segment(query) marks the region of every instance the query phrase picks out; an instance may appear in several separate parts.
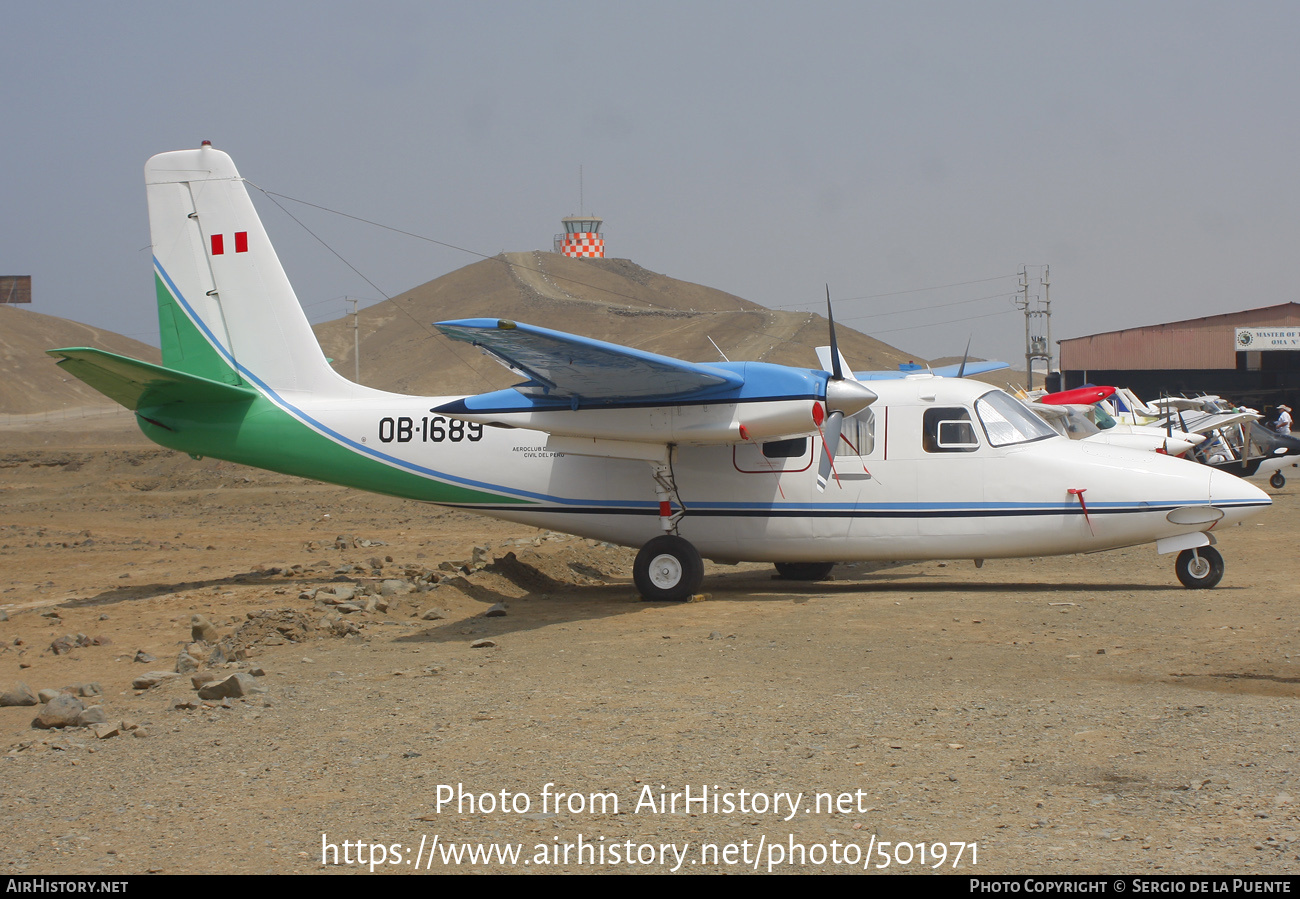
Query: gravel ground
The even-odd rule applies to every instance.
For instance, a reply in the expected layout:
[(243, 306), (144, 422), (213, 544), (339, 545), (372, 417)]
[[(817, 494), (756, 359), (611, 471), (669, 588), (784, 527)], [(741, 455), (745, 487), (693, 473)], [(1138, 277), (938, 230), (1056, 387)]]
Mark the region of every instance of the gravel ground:
[[(997, 873), (1294, 873), (1299, 860), (1295, 547), (1300, 506), (1289, 485), (1260, 519), (1219, 535), (1228, 573), (1215, 591), (1185, 591), (1153, 547), (1058, 559), (913, 564), (881, 572), (841, 565), (827, 584), (774, 581), (770, 566), (709, 566), (705, 602), (664, 605), (636, 601), (628, 550), (150, 449), (92, 452), (15, 449), (3, 454), (0, 493), (0, 691), (98, 684), (109, 734), (32, 728), (38, 707), (0, 707), (0, 802), (10, 837), (2, 869), (11, 873), (248, 873), (343, 871), (366, 859), (379, 871), (844, 871), (891, 861), (889, 870)], [(261, 692), (223, 701), (199, 699), (186, 674), (145, 690), (131, 685), (145, 671), (170, 670), (187, 647), (209, 677), (258, 668)], [(235, 663), (205, 663), (214, 644), (192, 644), (191, 616), (210, 618)], [(335, 587), (359, 591), (357, 612), (337, 605)], [(442, 856), (481, 843), (491, 861)], [(57, 655), (50, 645), (64, 635), (87, 644)]]

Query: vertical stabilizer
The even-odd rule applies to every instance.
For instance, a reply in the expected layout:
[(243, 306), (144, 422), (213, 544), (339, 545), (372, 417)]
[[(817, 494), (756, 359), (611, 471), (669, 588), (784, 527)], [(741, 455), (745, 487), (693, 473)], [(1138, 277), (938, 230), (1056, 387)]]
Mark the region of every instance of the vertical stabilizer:
[(199, 149), (163, 153), (148, 160), (145, 169), (164, 365), (221, 382), (256, 384), (277, 391), (346, 391), (352, 385), (329, 367), (230, 156), (205, 144)]

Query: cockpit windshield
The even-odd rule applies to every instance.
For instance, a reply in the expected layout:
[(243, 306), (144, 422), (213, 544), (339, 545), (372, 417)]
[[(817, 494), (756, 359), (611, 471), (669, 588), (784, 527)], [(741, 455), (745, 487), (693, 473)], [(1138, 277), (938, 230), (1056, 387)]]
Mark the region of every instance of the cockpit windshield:
[(975, 410), (983, 426), (991, 446), (1005, 446), (1036, 441), (1059, 435), (1035, 414), (1021, 403), (1001, 390), (993, 390), (975, 402)]

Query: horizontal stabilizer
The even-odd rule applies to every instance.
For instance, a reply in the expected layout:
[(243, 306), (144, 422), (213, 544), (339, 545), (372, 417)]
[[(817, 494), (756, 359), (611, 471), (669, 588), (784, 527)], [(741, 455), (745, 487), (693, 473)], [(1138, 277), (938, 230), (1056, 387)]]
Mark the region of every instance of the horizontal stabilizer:
[(49, 350), (47, 354), (61, 359), (57, 364), (66, 371), (130, 410), (171, 404), (180, 402), (215, 403), (249, 402), (259, 395), (253, 389), (224, 383), (93, 348), (66, 348)]

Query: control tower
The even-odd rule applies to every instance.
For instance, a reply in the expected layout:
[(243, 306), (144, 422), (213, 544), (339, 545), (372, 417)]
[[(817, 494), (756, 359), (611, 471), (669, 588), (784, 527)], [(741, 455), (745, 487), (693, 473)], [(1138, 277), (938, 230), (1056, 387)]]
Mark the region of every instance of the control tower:
[(556, 235), (554, 241), (554, 251), (567, 256), (577, 258), (604, 258), (604, 238), (600, 231), (603, 221), (602, 217), (591, 215), (572, 215), (562, 218), (564, 233)]

